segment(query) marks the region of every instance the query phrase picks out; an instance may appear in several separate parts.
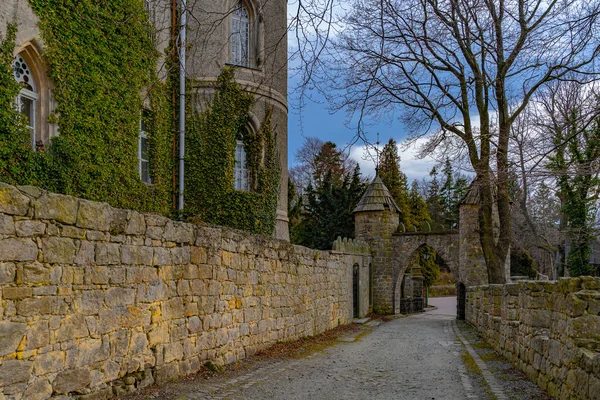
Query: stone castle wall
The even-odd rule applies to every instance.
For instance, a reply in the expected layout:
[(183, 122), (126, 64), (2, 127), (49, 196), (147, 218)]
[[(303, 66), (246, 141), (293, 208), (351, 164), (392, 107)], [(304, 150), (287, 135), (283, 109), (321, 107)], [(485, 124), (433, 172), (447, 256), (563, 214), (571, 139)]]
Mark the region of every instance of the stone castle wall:
[(504, 285), (492, 285), (467, 288), (467, 302), (466, 319), (480, 331), (494, 348), (552, 396), (562, 399), (598, 399), (600, 395), (600, 278), (583, 277), (559, 280), (555, 282), (530, 281)]
[(353, 312), (352, 289), (353, 266), (359, 265), (361, 315), (368, 311), (369, 256), (360, 253), (361, 249), (354, 249), (355, 253), (316, 251), (262, 236), (255, 236), (225, 228), (175, 222), (164, 217), (112, 208), (108, 205), (45, 192), (31, 187), (16, 187), (0, 184), (0, 398), (14, 399), (27, 398), (43, 399), (61, 394), (78, 393), (84, 398), (108, 398), (157, 381), (161, 382), (196, 372), (206, 360), (221, 364), (230, 363), (248, 356), (277, 342), (313, 335), (352, 321)]

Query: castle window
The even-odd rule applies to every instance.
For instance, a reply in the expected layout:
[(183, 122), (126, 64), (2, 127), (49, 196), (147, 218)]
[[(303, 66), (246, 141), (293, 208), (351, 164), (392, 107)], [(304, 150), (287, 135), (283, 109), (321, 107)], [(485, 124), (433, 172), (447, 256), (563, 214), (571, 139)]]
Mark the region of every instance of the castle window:
[(22, 88), (16, 100), (17, 109), (25, 118), (26, 124), (30, 132), (32, 147), (36, 149), (36, 112), (38, 96), (34, 79), (31, 70), (26, 62), (20, 54), (16, 59), (13, 65), (13, 73), (15, 78), (18, 83), (22, 84)]
[(249, 171), (247, 167), (247, 160), (245, 148), (241, 135), (239, 135), (236, 144), (235, 154), (234, 177), (234, 186), (236, 190), (250, 191), (249, 176)]
[(232, 23), (231, 28), (231, 64), (247, 67), (250, 67), (250, 41), (251, 33), (250, 16), (247, 8), (242, 1), (239, 0), (231, 16)]
[(139, 164), (138, 168), (139, 170), (140, 178), (143, 182), (147, 184), (151, 184), (150, 167), (149, 163), (148, 148), (148, 138), (149, 124), (151, 116), (149, 110), (142, 110), (142, 117), (140, 123), (140, 129), (138, 139), (138, 156)]

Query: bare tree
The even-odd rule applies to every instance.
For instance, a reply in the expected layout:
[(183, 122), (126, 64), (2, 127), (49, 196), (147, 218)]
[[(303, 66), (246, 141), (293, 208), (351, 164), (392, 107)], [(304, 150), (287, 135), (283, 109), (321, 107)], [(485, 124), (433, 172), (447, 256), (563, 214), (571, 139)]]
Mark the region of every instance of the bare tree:
[[(443, 136), (455, 136), (461, 140), (480, 183), (480, 237), (491, 283), (505, 283), (507, 258), (511, 239), (511, 226), (508, 175), (509, 170), (508, 157), (511, 126), (538, 90), (548, 82), (569, 77), (583, 81), (595, 79), (598, 73), (600, 1), (518, 0), (356, 0), (332, 30), (317, 24), (334, 17), (335, 10), (320, 15), (311, 10), (303, 21), (315, 27), (308, 37), (308, 49), (319, 52), (316, 57), (302, 59), (308, 62), (304, 80), (337, 90), (326, 92), (334, 108), (346, 110), (358, 116), (359, 128), (364, 116), (377, 116), (403, 109), (402, 117), (420, 134), (433, 130)], [(311, 0), (305, 6), (327, 6), (330, 2)], [(493, 217), (494, 209), (498, 212), (500, 222), (498, 230), (494, 229)]]

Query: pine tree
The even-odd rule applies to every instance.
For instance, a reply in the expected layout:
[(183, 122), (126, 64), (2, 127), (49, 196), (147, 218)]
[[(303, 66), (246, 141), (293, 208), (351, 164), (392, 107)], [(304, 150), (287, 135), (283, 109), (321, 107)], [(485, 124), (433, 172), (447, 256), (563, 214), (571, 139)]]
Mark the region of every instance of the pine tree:
[(396, 141), (390, 138), (388, 142), (383, 148), (380, 157), (378, 169), (378, 174), (390, 192), (390, 194), (400, 209), (400, 220), (407, 228), (414, 226), (414, 221), (411, 220), (411, 214), (409, 202), (409, 194), (406, 175), (400, 171), (400, 158), (398, 154)]
[[(292, 228), (291, 237), (292, 242), (316, 249), (331, 249), (332, 244), (338, 236), (352, 238), (354, 237), (354, 217), (352, 213), (365, 190), (364, 186), (361, 182), (360, 169), (357, 165), (351, 174), (344, 172), (334, 160), (341, 160), (341, 156), (334, 145), (326, 143), (323, 148), (315, 158), (315, 164), (319, 163), (322, 167), (319, 171), (319, 178), (314, 180), (320, 184), (314, 187), (310, 183), (307, 188), (306, 199), (299, 224)], [(334, 161), (330, 163), (325, 162), (326, 159)]]

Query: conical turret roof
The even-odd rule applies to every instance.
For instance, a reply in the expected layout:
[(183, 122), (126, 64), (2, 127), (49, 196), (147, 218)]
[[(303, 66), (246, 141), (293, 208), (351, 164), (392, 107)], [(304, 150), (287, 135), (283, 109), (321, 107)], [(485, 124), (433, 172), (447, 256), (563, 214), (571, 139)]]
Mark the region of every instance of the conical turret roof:
[(400, 213), (400, 210), (390, 194), (388, 189), (379, 176), (376, 176), (372, 182), (370, 183), (361, 199), (353, 211), (353, 213), (369, 211), (381, 211), (388, 209)]

